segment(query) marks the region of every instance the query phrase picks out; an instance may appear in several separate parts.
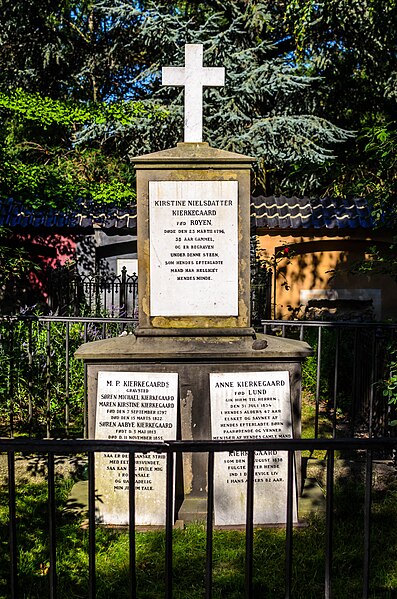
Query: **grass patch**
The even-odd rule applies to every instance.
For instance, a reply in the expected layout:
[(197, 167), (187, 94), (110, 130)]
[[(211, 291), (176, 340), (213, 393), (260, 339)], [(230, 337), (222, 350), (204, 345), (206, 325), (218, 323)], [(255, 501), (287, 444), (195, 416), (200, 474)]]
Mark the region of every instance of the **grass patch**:
[[(49, 574), (47, 488), (45, 483), (17, 485), (17, 521), (20, 597), (27, 599), (43, 599), (49, 596)], [(363, 552), (363, 485), (347, 478), (338, 482), (335, 489), (333, 587), (333, 598), (358, 597), (362, 596)], [(58, 597), (68, 599), (86, 598), (88, 594), (88, 532), (80, 526), (78, 518), (63, 511), (71, 481), (59, 480), (57, 484), (57, 552)], [(390, 490), (374, 492), (371, 558), (371, 598), (393, 597), (397, 584), (397, 490)], [(323, 517), (312, 517), (306, 528), (294, 530), (293, 547), (293, 598), (316, 599), (324, 595), (325, 525)], [(201, 599), (204, 595), (206, 543), (206, 534), (203, 526), (197, 524), (173, 532), (173, 570), (175, 599)], [(97, 528), (96, 535), (97, 557), (97, 595), (99, 599), (113, 597), (128, 598), (129, 554), (127, 533)], [(213, 541), (213, 599), (239, 599), (244, 596), (245, 534), (239, 531), (215, 531)], [(285, 531), (281, 529), (257, 529), (254, 535), (254, 597), (284, 598)], [(159, 599), (164, 597), (164, 572), (165, 540), (163, 532), (148, 532), (136, 534), (138, 595), (140, 599)], [(3, 486), (0, 490), (0, 598), (10, 597), (9, 580), (7, 490)]]
[[(315, 439), (315, 433), (316, 402), (314, 394), (307, 392), (302, 392), (301, 415), (301, 422), (302, 430), (301, 437), (305, 439)], [(319, 438), (332, 438), (332, 417), (324, 408), (319, 410), (318, 421), (318, 434)], [(302, 452), (302, 457), (309, 457), (319, 459), (325, 459), (326, 451), (316, 450), (312, 452), (307, 450)]]

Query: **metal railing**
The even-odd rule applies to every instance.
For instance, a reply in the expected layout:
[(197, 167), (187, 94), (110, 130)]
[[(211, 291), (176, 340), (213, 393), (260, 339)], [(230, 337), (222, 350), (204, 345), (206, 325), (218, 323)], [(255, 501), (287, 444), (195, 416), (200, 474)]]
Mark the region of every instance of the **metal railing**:
[(67, 269), (56, 271), (50, 274), (48, 288), (48, 300), (50, 309), (55, 313), (66, 316), (81, 316), (86, 315), (115, 317), (120, 316), (137, 317), (138, 311), (138, 277), (136, 273), (128, 274), (126, 267), (123, 267), (120, 276), (115, 273), (103, 274), (80, 274), (76, 271)]
[(374, 322), (340, 322), (263, 320), (263, 333), (308, 341), (314, 351), (314, 357), (303, 363), (303, 385), (312, 390), (315, 401), (315, 438), (320, 437), (320, 411), (326, 411), (332, 420), (332, 437), (343, 434), (337, 425), (338, 411), (342, 410), (348, 413), (345, 436), (366, 435), (384, 435), (389, 429), (389, 422), (394, 419), (395, 408), (388, 402), (389, 398), (385, 395), (383, 382), (388, 378), (393, 354), (397, 349), (397, 324)]
[[(8, 284), (0, 300), (0, 312), (16, 315), (22, 310), (34, 303), (40, 306), (43, 313), (49, 312), (61, 316), (131, 317), (138, 318), (138, 274), (129, 274), (124, 266), (119, 274), (114, 273), (80, 274), (76, 268), (63, 267), (43, 274), (43, 279), (38, 287), (30, 281), (16, 279)], [(256, 269), (252, 271), (251, 286), (251, 309), (253, 326), (260, 326), (261, 319), (270, 317), (271, 309), (271, 288), (272, 272), (264, 269)]]
[[(76, 270), (65, 269), (53, 272), (49, 275), (48, 288), (48, 303), (52, 312), (64, 316), (108, 316), (112, 317), (125, 316), (137, 318), (138, 314), (138, 274), (128, 274), (124, 266), (119, 276), (114, 273), (81, 275)], [(254, 326), (260, 325), (261, 319), (270, 317), (271, 307), (271, 290), (272, 274), (270, 270), (258, 269), (252, 274), (251, 289), (251, 304), (252, 322)]]
[(130, 333), (134, 330), (137, 323), (135, 318), (104, 318), (96, 317), (22, 316), (0, 317), (0, 434), (13, 436), (16, 430), (35, 436), (87, 436), (87, 426), (86, 370), (82, 362), (74, 359), (74, 353), (82, 343)]
[[(83, 363), (74, 359), (74, 353), (82, 343), (133, 332), (137, 322), (135, 318), (123, 318), (31, 316), (0, 317), (0, 434), (12, 436), (17, 430), (33, 436), (87, 436), (87, 400), (85, 387), (86, 375)], [(333, 436), (384, 436), (392, 433), (388, 423), (395, 418), (393, 406), (383, 392), (382, 381), (387, 379), (392, 348), (396, 346), (397, 325), (377, 323), (334, 323), (299, 321), (263, 321), (264, 331), (269, 334), (304, 339), (314, 348), (314, 356), (303, 363), (303, 390), (314, 405), (314, 438), (324, 436), (324, 418)]]
[[(371, 515), (373, 476), (373, 452), (384, 451), (391, 452), (396, 450), (397, 439), (316, 439), (233, 441), (217, 441), (123, 442), (88, 440), (46, 440), (0, 439), (0, 451), (8, 454), (8, 465), (9, 575), (8, 579), (9, 597), (16, 599), (18, 595), (19, 548), (24, 540), (18, 537), (18, 522), (20, 523), (16, 502), (15, 457), (16, 452), (47, 454), (48, 511), (47, 518), (48, 540), (48, 592), (51, 599), (56, 599), (59, 581), (65, 573), (58, 570), (57, 530), (65, 513), (56, 510), (56, 484), (54, 465), (55, 456), (87, 453), (88, 457), (88, 597), (94, 599), (97, 593), (96, 558), (96, 494), (94, 456), (96, 452), (120, 452), (129, 454), (129, 571), (125, 581), (129, 586), (129, 596), (136, 599), (140, 590), (137, 580), (137, 560), (135, 516), (135, 453), (150, 452), (166, 453), (167, 459), (167, 480), (164, 507), (166, 516), (165, 537), (164, 598), (171, 599), (174, 590), (173, 571), (173, 528), (175, 517), (173, 510), (174, 485), (173, 480), (174, 464), (178, 455), (184, 452), (206, 452), (208, 456), (207, 503), (204, 594), (207, 599), (211, 599), (213, 595), (213, 543), (214, 529), (213, 518), (214, 496), (214, 454), (218, 452), (244, 451), (248, 453), (246, 491), (245, 556), (244, 564), (245, 574), (244, 590), (241, 596), (250, 599), (258, 596), (254, 591), (253, 564), (255, 556), (254, 539), (253, 509), (255, 497), (255, 451), (282, 451), (288, 454), (287, 497), (285, 539), (284, 598), (292, 597), (292, 588), (298, 595), (300, 574), (293, 568), (294, 558), (294, 544), (299, 533), (293, 534), (293, 465), (295, 452), (321, 450), (327, 452), (327, 470), (325, 494), (325, 533), (322, 539), (324, 545), (323, 584), (323, 597), (331, 599), (333, 579), (336, 573), (333, 561), (334, 539), (334, 529), (339, 516), (334, 504), (334, 475), (335, 453), (345, 450), (360, 452), (364, 456), (365, 468), (363, 505), (357, 506), (353, 516), (356, 526), (362, 517), (364, 531), (361, 550), (362, 575), (362, 594), (355, 596), (378, 596), (371, 586), (371, 578), (375, 571), (371, 567), (371, 543), (374, 538), (386, 548), (387, 540), (378, 521), (373, 522)], [(269, 554), (267, 559), (279, 560), (279, 556)], [(304, 564), (300, 563), (300, 568), (309, 568), (311, 563)], [(313, 546), (312, 552), (318, 551), (318, 546)], [(265, 566), (261, 558), (260, 565)]]

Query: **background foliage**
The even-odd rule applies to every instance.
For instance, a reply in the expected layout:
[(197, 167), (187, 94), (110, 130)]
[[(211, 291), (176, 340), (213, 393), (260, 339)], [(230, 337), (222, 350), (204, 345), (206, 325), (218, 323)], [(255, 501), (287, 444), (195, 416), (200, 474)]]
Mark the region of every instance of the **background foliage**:
[(265, 0), (151, 2), (128, 0), (62, 0), (55, 4), (49, 0), (27, 0), (21, 4), (0, 0), (1, 17), (0, 40), (0, 197), (17, 197), (37, 207), (44, 203), (60, 207), (72, 205), (79, 196), (98, 202), (127, 203), (134, 199), (134, 174), (127, 155), (159, 150), (173, 145), (182, 138), (182, 89), (160, 87), (160, 65), (183, 64), (183, 43), (204, 43), (206, 66), (226, 65), (227, 86), (205, 91), (205, 139), (215, 146), (253, 155), (258, 159), (254, 190), (263, 193), (365, 195), (372, 200), (377, 215), (383, 219), (393, 216), (396, 187), (396, 28), (397, 15), (395, 0), (331, 0), (321, 4), (306, 0), (275, 1)]

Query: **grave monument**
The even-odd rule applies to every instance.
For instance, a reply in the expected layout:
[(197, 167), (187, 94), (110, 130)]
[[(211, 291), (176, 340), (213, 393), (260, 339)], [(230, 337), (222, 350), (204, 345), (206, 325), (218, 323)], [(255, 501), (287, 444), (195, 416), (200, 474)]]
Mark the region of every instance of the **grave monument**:
[[(134, 158), (137, 176), (139, 293), (139, 324), (136, 334), (83, 344), (76, 353), (88, 366), (89, 437), (123, 440), (159, 440), (180, 438), (184, 440), (284, 438), (300, 437), (300, 391), (301, 361), (312, 352), (306, 343), (256, 333), (250, 326), (250, 169), (254, 158), (213, 148), (202, 140), (202, 91), (204, 86), (224, 85), (224, 68), (204, 67), (202, 45), (185, 45), (185, 66), (163, 68), (163, 85), (185, 86), (185, 138), (174, 148)], [(286, 522), (286, 456), (279, 452), (259, 452), (255, 460), (254, 524), (274, 524)], [(233, 526), (245, 523), (246, 455), (217, 454), (215, 464), (215, 525)], [(108, 524), (128, 524), (128, 469), (123, 455), (105, 454), (97, 458), (96, 471), (99, 519)], [(136, 458), (136, 497), (137, 523), (145, 525), (163, 524), (165, 520), (165, 460), (151, 454)], [(175, 519), (190, 521), (204, 518), (206, 514), (207, 458), (203, 453), (184, 454), (181, 470), (176, 472), (176, 485), (183, 490), (176, 502)], [(293, 519), (297, 519), (296, 500)]]

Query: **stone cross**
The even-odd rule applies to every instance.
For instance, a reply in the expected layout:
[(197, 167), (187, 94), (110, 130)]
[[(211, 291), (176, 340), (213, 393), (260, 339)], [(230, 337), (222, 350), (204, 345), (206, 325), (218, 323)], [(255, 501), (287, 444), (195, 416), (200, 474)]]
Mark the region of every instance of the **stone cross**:
[(225, 71), (224, 67), (203, 67), (203, 45), (199, 44), (185, 44), (185, 67), (162, 67), (162, 84), (168, 86), (185, 86), (184, 107), (184, 142), (202, 142), (202, 99), (203, 87), (224, 86)]

